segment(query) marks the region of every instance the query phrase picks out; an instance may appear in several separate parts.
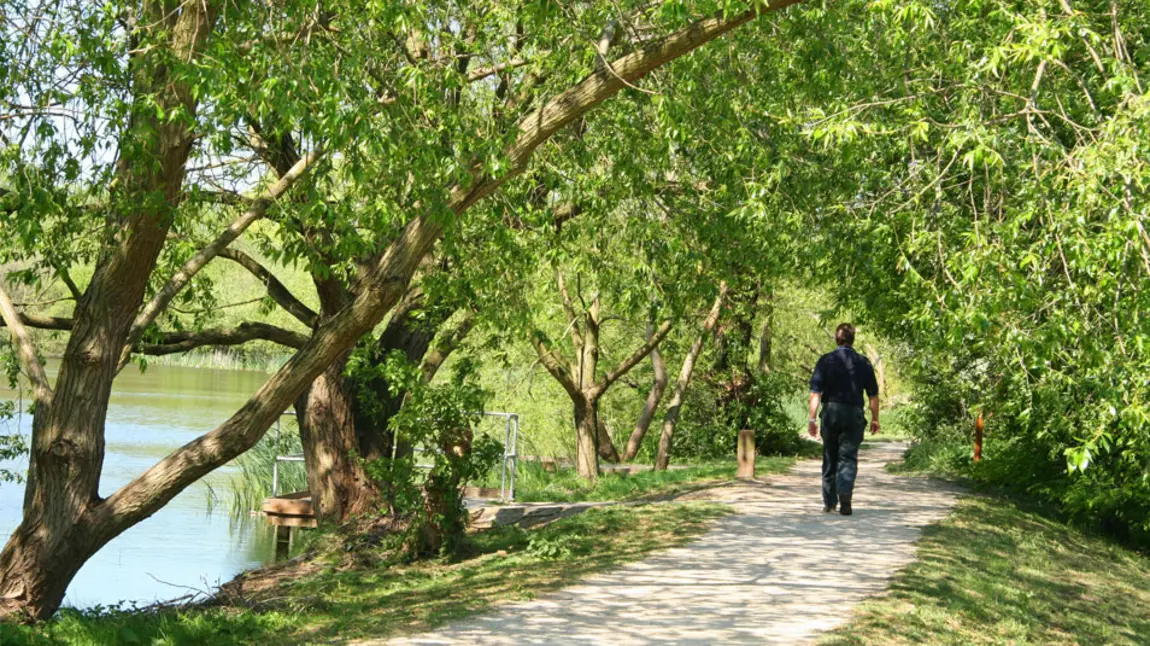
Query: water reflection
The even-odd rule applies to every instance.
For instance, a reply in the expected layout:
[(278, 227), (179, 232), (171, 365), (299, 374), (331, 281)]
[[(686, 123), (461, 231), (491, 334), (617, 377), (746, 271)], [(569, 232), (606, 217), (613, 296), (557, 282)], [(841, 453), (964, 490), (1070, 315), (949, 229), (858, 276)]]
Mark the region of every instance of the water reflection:
[[(227, 465), (187, 489), (157, 513), (110, 542), (82, 568), (68, 590), (64, 604), (81, 608), (127, 601), (145, 604), (182, 596), (193, 590), (205, 590), (230, 579), (236, 573), (270, 560), (274, 547), (274, 537), (261, 521), (232, 526), (227, 507), (234, 468)], [(152, 366), (142, 373), (134, 366), (128, 366), (116, 380), (108, 412), (106, 431), (106, 454), (100, 494), (106, 496), (154, 464), (160, 458), (225, 420), (261, 385), (268, 375), (256, 372)], [(23, 485), (0, 483), (0, 532), (5, 540), (20, 521)], [(24, 414), (17, 421), (22, 432), (30, 434), (31, 418)], [(18, 399), (19, 393), (0, 388), (0, 400)], [(209, 508), (208, 497), (213, 490), (221, 503)], [(49, 375), (55, 377), (55, 365), (49, 365)]]

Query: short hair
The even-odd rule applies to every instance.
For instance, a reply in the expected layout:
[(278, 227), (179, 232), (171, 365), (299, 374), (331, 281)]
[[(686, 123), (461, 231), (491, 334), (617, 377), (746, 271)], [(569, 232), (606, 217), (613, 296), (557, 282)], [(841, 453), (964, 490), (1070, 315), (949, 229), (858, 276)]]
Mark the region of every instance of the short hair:
[(837, 328), (835, 334), (835, 340), (838, 345), (853, 345), (855, 334), (855, 327), (849, 323), (841, 323)]

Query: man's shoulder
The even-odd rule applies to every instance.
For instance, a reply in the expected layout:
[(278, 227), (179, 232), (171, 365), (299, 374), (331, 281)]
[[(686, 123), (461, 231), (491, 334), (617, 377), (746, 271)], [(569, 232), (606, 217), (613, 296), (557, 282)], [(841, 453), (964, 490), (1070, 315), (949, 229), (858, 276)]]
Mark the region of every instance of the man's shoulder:
[(854, 348), (850, 346), (844, 346), (843, 348), (851, 355), (853, 355), (853, 360), (860, 362), (865, 366), (873, 368), (871, 360), (864, 354), (859, 352)]

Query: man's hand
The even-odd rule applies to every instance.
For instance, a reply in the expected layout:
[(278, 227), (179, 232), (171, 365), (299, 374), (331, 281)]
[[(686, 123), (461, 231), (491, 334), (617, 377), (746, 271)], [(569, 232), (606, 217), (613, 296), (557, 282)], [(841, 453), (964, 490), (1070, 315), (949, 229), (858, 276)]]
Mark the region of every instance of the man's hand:
[(812, 438), (817, 438), (819, 433), (817, 415), (822, 393), (816, 392), (812, 392), (809, 399), (808, 432)]
[(880, 407), (880, 403), (876, 390), (874, 395), (870, 396), (869, 400), (871, 415), (871, 434), (873, 435), (878, 433), (880, 429), (879, 419)]

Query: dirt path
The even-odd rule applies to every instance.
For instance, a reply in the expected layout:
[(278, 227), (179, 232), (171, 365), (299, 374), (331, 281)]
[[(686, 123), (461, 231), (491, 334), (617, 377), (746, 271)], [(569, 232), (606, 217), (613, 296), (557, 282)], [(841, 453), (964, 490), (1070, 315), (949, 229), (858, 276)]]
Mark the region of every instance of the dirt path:
[(879, 444), (862, 452), (853, 517), (822, 513), (817, 461), (800, 462), (787, 476), (771, 476), (766, 482), (734, 484), (696, 493), (689, 498), (726, 502), (739, 512), (718, 522), (712, 531), (689, 545), (669, 550), (532, 601), (517, 603), (443, 627), (436, 632), (373, 643), (400, 644), (803, 644), (846, 621), (853, 606), (868, 595), (882, 591), (897, 570), (914, 558), (914, 546), (922, 527), (947, 515), (960, 491), (925, 479), (892, 476), (881, 467), (900, 456), (903, 445)]

